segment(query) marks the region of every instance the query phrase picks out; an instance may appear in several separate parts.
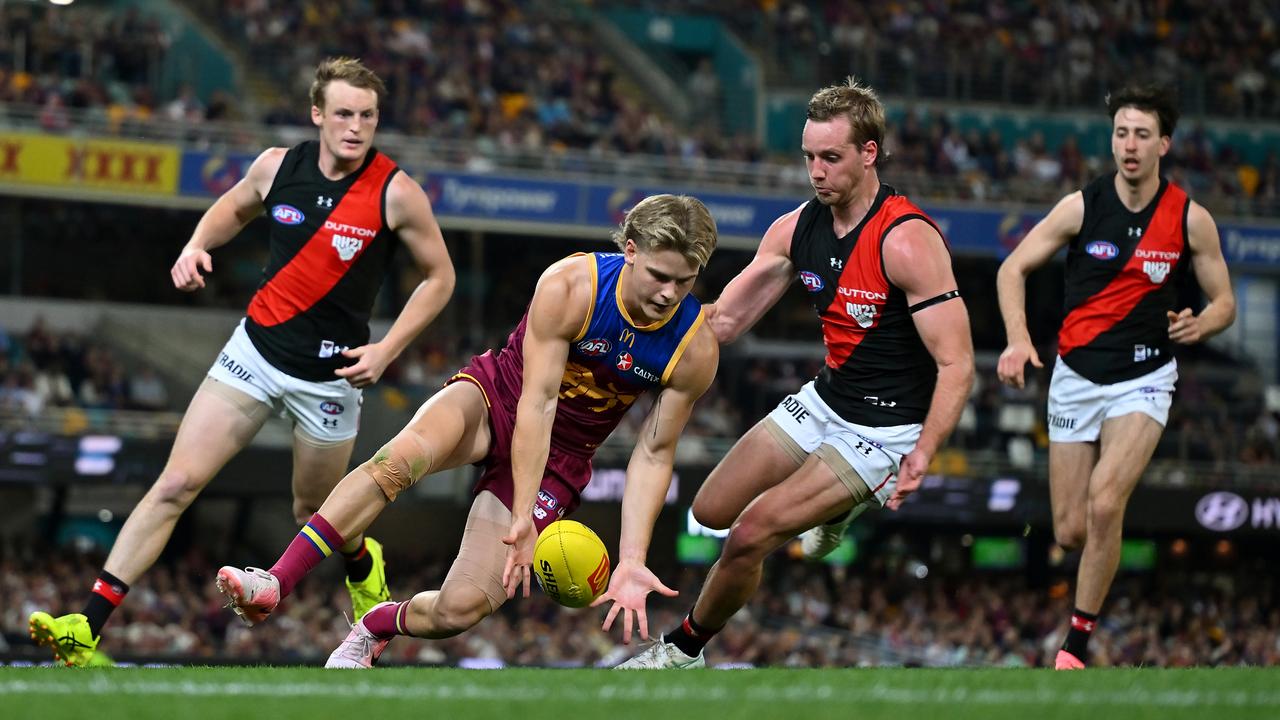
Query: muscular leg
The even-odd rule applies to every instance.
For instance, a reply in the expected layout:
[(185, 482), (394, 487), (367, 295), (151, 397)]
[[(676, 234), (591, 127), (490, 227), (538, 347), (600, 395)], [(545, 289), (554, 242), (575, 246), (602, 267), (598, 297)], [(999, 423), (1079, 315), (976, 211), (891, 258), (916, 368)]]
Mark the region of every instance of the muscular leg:
[(180, 516), (218, 471), (253, 438), (269, 415), (269, 407), (226, 385), (210, 386), (214, 381), (208, 380), (197, 390), (181, 422), (167, 463), (159, 477), (126, 520), (104, 566), (105, 571), (131, 585), (158, 559)]
[[(346, 474), (355, 442), (355, 438), (335, 444), (318, 443), (295, 429), (293, 448), (293, 475), (292, 479), (293, 503), (293, 513), (298, 526), (303, 525), (317, 512), (324, 501)], [(363, 540), (363, 534), (357, 534), (348, 538), (341, 549), (344, 553), (358, 548)]]
[(1050, 442), (1050, 483), (1053, 524), (1056, 542), (1066, 550), (1077, 550), (1085, 545), (1090, 477), (1098, 458), (1098, 448), (1096, 443), (1086, 442)]
[(785, 480), (801, 466), (801, 462), (793, 455), (801, 451), (794, 447), (788, 451), (762, 420), (737, 441), (704, 482), (696, 495), (692, 508), (695, 517), (700, 524), (713, 529), (728, 529), (752, 500)]
[(1104, 421), (1101, 433), (1101, 456), (1089, 480), (1086, 539), (1077, 577), (1076, 608), (1096, 615), (1100, 610), (1118, 566), (1122, 537), (1122, 523), (1128, 500), (1148, 464), (1164, 428), (1147, 414), (1131, 413)]
[[(344, 538), (356, 537), (363, 532), (394, 497), (389, 497), (386, 483), (398, 483), (399, 489), (407, 488), (425, 475), (479, 461), (487, 454), (491, 442), (487, 408), (480, 388), (468, 382), (457, 382), (441, 390), (421, 407), (407, 426), (369, 461), (347, 474), (337, 485), (320, 507), (319, 513)], [(383, 485), (374, 476), (381, 476)]]
[(765, 557), (797, 534), (851, 509), (856, 499), (828, 466), (815, 456), (810, 456), (800, 469), (750, 503), (734, 523), (718, 561), (712, 568), (695, 604), (692, 616), (699, 625), (713, 629), (723, 627), (758, 589)]

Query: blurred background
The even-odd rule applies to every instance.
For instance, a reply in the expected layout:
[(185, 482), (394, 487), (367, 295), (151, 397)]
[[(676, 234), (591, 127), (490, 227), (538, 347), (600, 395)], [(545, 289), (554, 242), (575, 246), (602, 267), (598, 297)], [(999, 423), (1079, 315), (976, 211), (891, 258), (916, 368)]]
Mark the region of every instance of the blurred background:
[[(359, 56), (388, 82), (376, 143), (428, 190), (458, 272), (457, 292), (443, 314), (367, 393), (354, 462), (364, 461), (470, 355), (501, 342), (523, 312), (542, 267), (574, 251), (609, 250), (609, 231), (636, 200), (655, 191), (695, 193), (713, 209), (722, 243), (694, 293), (709, 302), (748, 260), (768, 223), (810, 196), (798, 143), (810, 94), (853, 73), (880, 91), (891, 117), (883, 179), (923, 205), (949, 236), (978, 351), (978, 379), (958, 430), (902, 511), (866, 513), (828, 562), (806, 565), (792, 546), (770, 558), (762, 590), (707, 651), (713, 665), (1044, 665), (1062, 640), (1077, 560), (1054, 545), (1046, 479), (1045, 373), (1018, 391), (997, 384), (993, 367), (1005, 340), (993, 286), (999, 262), (1056, 199), (1111, 169), (1106, 91), (1139, 75), (1177, 84), (1184, 114), (1161, 169), (1216, 217), (1239, 305), (1236, 325), (1204, 346), (1182, 349), (1175, 409), (1149, 471), (1129, 506), (1121, 568), (1092, 645), (1096, 665), (1280, 664), (1280, 622), (1275, 552), (1280, 533), (1280, 294), (1280, 5), (1242, 0), (1109, 1), (923, 0), (883, 3), (824, 0), (90, 0), (0, 0), (0, 455), (0, 662), (44, 662), (25, 634), (30, 611), (77, 612), (123, 520), (162, 467), (183, 409), (258, 285), (267, 250), (263, 219), (217, 252), (207, 288), (191, 295), (174, 291), (167, 271), (204, 210), (264, 148), (314, 138), (306, 93), (317, 61), (332, 54)], [(249, 633), (221, 605), (212, 581), (217, 565), (269, 563), (295, 533), (289, 501), (290, 426), (275, 419), (188, 510), (164, 556), (105, 627), (103, 650), (126, 662), (321, 662), (346, 633), (339, 563), (320, 568), (271, 622)], [(821, 366), (819, 323), (802, 292), (793, 289), (747, 338), (724, 349), (720, 372), (680, 444), (676, 481), (656, 529), (648, 563), (682, 597), (649, 602), (655, 635), (686, 612), (722, 542), (688, 515), (697, 486), (736, 438)], [(535, 592), (460, 637), (440, 643), (397, 638), (383, 662), (469, 666), (611, 664), (634, 651), (598, 629), (603, 611), (562, 609)], [(427, 477), (376, 521), (396, 598), (438, 586), (458, 545), (474, 469)], [(616, 549), (624, 469), (642, 406), (600, 451), (581, 519)], [(1042, 358), (1051, 358), (1062, 313), (1062, 266), (1058, 260), (1028, 280), (1028, 318)], [(418, 279), (403, 252), (378, 302), (373, 337), (380, 337)], [(1202, 294), (1191, 283), (1181, 290), (1185, 305), (1199, 308)]]

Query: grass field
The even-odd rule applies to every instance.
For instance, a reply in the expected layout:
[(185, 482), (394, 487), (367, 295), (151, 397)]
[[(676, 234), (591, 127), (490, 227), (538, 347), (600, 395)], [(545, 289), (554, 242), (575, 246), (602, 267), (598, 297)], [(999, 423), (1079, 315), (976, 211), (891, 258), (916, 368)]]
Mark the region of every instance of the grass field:
[(749, 717), (806, 720), (813, 718), (848, 718), (852, 720), (924, 718), (1047, 720), (1051, 718), (1179, 719), (1280, 718), (1280, 669), (1108, 670), (1062, 673), (1045, 670), (950, 670), (894, 669), (682, 671), (624, 673), (601, 670), (469, 670), (396, 668), (362, 672), (273, 667), (80, 670), (60, 668), (0, 668), (0, 719), (108, 718), (186, 720), (225, 718), (237, 720), (443, 718), (522, 720), (552, 719), (724, 720)]

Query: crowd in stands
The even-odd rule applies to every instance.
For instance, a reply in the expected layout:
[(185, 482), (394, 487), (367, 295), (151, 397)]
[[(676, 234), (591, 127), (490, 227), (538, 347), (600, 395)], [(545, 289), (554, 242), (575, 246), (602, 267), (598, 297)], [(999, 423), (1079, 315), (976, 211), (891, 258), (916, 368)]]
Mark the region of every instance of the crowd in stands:
[[(201, 99), (185, 86), (162, 98), (148, 78), (165, 55), (165, 31), (135, 9), (124, 13), (5, 4), (0, 17), (31, 41), (24, 55), (0, 37), (0, 102), (40, 105), (41, 126), (53, 133), (68, 128), (67, 108), (91, 109), (117, 123), (160, 117), (192, 123), (232, 118), (308, 126), (306, 90), (316, 58), (331, 54), (359, 55), (386, 79), (390, 93), (380, 118), (383, 129), (471, 144), (467, 161), (480, 170), (519, 153), (546, 158), (547, 150), (581, 150), (596, 158), (650, 157), (666, 164), (652, 171), (693, 182), (746, 182), (773, 188), (780, 178), (803, 189), (803, 167), (795, 156), (769, 158), (756, 139), (718, 133), (713, 120), (683, 127), (653, 110), (612, 63), (583, 23), (562, 12), (516, 0), (489, 3), (242, 0), (190, 3), (235, 46), (247, 47), (251, 66), (276, 84), (270, 106), (253, 115), (254, 103), (232, 102), (226, 95)], [(745, 33), (765, 32), (793, 63), (808, 57), (795, 48), (829, 48), (828, 64), (808, 62), (802, 86), (856, 71), (888, 96), (952, 97), (958, 87), (981, 87), (983, 82), (948, 79), (956, 73), (1003, 72), (1007, 96), (994, 99), (1013, 104), (1084, 105), (1095, 111), (1106, 89), (1136, 63), (1164, 69), (1171, 79), (1202, 78), (1203, 92), (1186, 100), (1206, 111), (1280, 119), (1280, 48), (1264, 17), (1265, 3), (1194, 1), (1181, 13), (1165, 18), (1143, 3), (1076, 2), (1011, 8), (1007, 3), (889, 5), (810, 1), (708, 0), (680, 6), (719, 13)], [(1043, 203), (1112, 168), (1106, 153), (1086, 154), (1071, 139), (1055, 148), (1039, 136), (1003, 137), (995, 129), (958, 131), (942, 113), (918, 113), (908, 108), (885, 145), (897, 160), (884, 173), (902, 189), (918, 195)], [(1211, 209), (1230, 214), (1280, 215), (1280, 164), (1275, 154), (1245, 159), (1231, 145), (1214, 145), (1203, 130), (1185, 122), (1165, 169)], [(716, 89), (704, 63), (686, 77), (695, 100)], [(733, 177), (705, 169), (706, 160), (731, 160), (762, 171)], [(894, 78), (918, 77), (920, 87), (897, 88)], [(1083, 67), (1060, 53), (1088, 56)], [(985, 53), (1002, 62), (970, 62)], [(71, 42), (81, 36), (96, 38), (88, 45)]]
[[(892, 665), (951, 666), (1045, 666), (1059, 647), (1071, 605), (1065, 580), (1034, 589), (1017, 573), (963, 573), (919, 579), (903, 570), (903, 560), (891, 552), (846, 568), (820, 568), (777, 555), (769, 561), (761, 590), (707, 649), (710, 665), (821, 667)], [(347, 633), (348, 598), (339, 578), (319, 573), (305, 580), (283, 607), (259, 628), (244, 628), (213, 587), (214, 564), (194, 549), (181, 558), (158, 565), (139, 581), (106, 627), (102, 649), (122, 660), (320, 663)], [(1090, 646), (1095, 666), (1279, 665), (1280, 661), (1280, 610), (1272, 576), (1240, 569), (1189, 575), (1121, 575)], [(507, 665), (558, 666), (611, 666), (639, 650), (621, 644), (619, 627), (607, 635), (599, 629), (604, 610), (567, 610), (535, 591), (530, 599), (517, 599), (467, 633), (441, 642), (398, 637), (387, 649), (381, 663), (492, 667)], [(44, 658), (26, 639), (26, 618), (34, 609), (75, 612), (100, 562), (99, 556), (11, 549), (0, 557), (0, 629), (10, 657)], [(650, 596), (650, 628), (657, 633), (677, 622), (703, 577), (705, 567), (657, 568), (658, 574), (682, 592), (680, 602)], [(439, 586), (448, 565), (431, 559), (408, 563), (392, 555), (393, 597)]]
[(77, 407), (86, 409), (155, 411), (171, 409), (166, 385), (152, 365), (124, 361), (108, 346), (78, 333), (52, 330), (40, 319), (22, 331), (0, 325), (0, 411), (17, 415), (34, 416), (49, 408)]

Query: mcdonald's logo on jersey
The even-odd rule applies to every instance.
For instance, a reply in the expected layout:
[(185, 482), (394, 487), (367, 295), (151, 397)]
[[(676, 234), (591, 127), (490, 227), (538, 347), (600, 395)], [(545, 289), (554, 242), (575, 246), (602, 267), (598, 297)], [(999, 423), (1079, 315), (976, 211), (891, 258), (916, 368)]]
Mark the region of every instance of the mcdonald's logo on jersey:
[(635, 337), (634, 332), (628, 329), (623, 329), (620, 335), (619, 341), (626, 344), (629, 348), (634, 346)]

